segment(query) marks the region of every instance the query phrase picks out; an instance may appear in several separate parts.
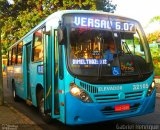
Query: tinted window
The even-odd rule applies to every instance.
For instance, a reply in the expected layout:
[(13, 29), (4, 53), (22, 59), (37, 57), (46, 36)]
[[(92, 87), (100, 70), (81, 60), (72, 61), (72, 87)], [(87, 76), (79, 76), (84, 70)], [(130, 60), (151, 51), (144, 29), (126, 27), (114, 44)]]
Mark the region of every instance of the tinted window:
[(18, 45), (18, 49), (17, 52), (18, 50), (17, 55), (17, 64), (22, 64), (22, 55), (23, 47), (23, 43), (21, 41)]
[(16, 55), (17, 47), (16, 46), (12, 48), (12, 54), (11, 63), (12, 65), (16, 64)]
[(42, 30), (39, 30), (35, 32), (34, 36), (33, 51), (33, 61), (42, 61), (43, 59), (43, 50), (42, 35)]

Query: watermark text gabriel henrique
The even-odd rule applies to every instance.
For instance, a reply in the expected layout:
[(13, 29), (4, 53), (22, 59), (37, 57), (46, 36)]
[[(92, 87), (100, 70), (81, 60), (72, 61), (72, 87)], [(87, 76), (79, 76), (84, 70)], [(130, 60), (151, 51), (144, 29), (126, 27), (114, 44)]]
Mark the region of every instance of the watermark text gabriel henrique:
[(160, 125), (150, 124), (143, 124), (145, 125), (137, 124), (124, 124), (126, 125), (120, 124), (116, 124), (116, 129), (119, 130), (159, 130), (160, 126)]

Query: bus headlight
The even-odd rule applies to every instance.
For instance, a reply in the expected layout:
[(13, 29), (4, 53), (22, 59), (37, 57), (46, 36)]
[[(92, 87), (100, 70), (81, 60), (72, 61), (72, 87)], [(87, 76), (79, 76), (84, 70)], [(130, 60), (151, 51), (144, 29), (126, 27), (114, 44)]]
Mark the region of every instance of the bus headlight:
[(155, 88), (155, 81), (153, 81), (148, 90), (147, 95), (148, 96), (150, 96)]
[(70, 93), (74, 96), (80, 99), (80, 100), (84, 102), (89, 102), (87, 103), (92, 102), (91, 98), (90, 97), (85, 91), (80, 88), (75, 84), (74, 83), (70, 83)]

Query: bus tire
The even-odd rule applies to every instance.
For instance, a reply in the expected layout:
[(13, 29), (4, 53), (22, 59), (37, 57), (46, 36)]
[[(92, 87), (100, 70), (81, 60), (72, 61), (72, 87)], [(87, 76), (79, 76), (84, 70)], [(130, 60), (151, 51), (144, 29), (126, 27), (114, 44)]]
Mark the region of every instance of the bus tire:
[(38, 93), (37, 97), (37, 101), (38, 105), (37, 103), (38, 107), (38, 110), (42, 119), (47, 123), (48, 123), (48, 124), (52, 122), (51, 116), (45, 113), (44, 112), (44, 97), (43, 90), (42, 90)]
[(15, 102), (18, 102), (19, 100), (19, 98), (16, 93), (16, 88), (14, 80), (12, 83), (12, 95)]

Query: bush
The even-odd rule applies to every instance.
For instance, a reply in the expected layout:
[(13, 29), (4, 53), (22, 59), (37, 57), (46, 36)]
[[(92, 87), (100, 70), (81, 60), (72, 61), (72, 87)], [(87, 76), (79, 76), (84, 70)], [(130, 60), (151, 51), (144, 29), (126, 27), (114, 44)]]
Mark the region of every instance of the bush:
[(160, 50), (159, 48), (151, 48), (151, 53), (153, 61), (154, 69), (155, 74), (156, 76), (160, 76), (160, 52), (159, 54)]

